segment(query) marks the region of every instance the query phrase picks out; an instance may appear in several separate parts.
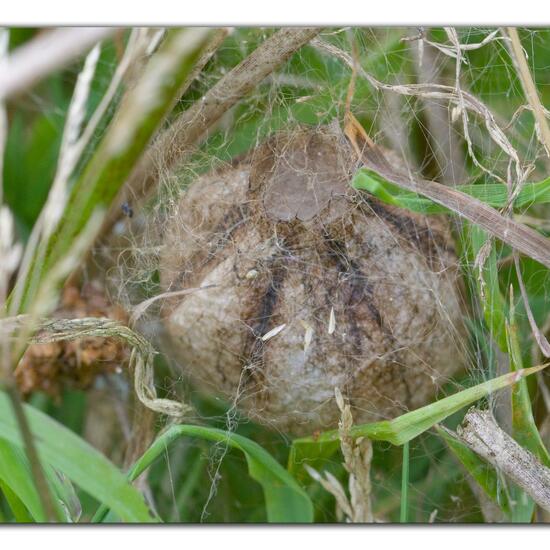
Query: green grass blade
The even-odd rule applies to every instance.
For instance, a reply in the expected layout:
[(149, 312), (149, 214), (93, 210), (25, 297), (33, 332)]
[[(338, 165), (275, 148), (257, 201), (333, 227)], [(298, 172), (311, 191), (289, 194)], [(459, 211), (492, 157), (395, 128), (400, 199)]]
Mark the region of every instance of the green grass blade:
[(409, 442), (405, 442), (403, 446), (402, 471), (401, 488), (400, 517), (400, 523), (408, 523), (408, 498), (409, 476)]
[[(240, 435), (213, 428), (189, 425), (177, 425), (171, 427), (156, 439), (152, 445), (134, 465), (128, 475), (128, 480), (134, 480), (150, 466), (158, 457), (163, 455), (170, 444), (179, 438), (187, 436), (200, 438), (224, 444), (243, 452), (246, 458), (251, 477), (261, 484), (264, 492), (268, 521), (279, 523), (309, 523), (313, 521), (313, 506), (310, 498), (286, 470), (268, 453), (259, 445), (253, 441)], [(95, 515), (93, 521), (101, 521), (108, 511), (103, 507)]]
[(59, 499), (55, 504), (59, 505), (58, 517), (66, 518), (67, 522), (77, 522), (81, 515), (82, 511), (82, 507), (74, 487), (69, 479), (65, 475), (46, 464), (44, 468), (46, 477), (54, 495)]
[[(411, 440), (458, 411), (493, 392), (516, 383), (523, 378), (541, 370), (549, 365), (542, 365), (506, 374), (462, 391), (391, 420), (353, 426), (349, 434), (354, 437), (367, 437), (373, 440), (387, 441), (395, 445), (401, 445)], [(337, 429), (321, 434), (315, 438), (309, 437), (295, 440), (294, 444), (299, 445), (303, 443), (311, 446), (324, 444), (329, 441), (335, 441), (339, 437)]]
[(123, 98), (121, 106), (94, 154), (70, 190), (63, 214), (54, 231), (39, 244), (28, 270), (18, 282), (14, 295), (20, 297), (19, 303), (12, 304), (12, 313), (22, 313), (28, 311), (49, 270), (67, 254), (90, 220), (93, 213), (99, 210), (105, 213), (131, 172), (162, 121), (172, 108), (181, 87), (192, 70), (197, 59), (206, 43), (211, 31), (197, 28), (184, 30), (178, 29), (169, 30), (162, 46), (149, 62), (141, 79)]
[[(20, 523), (33, 523), (34, 519), (22, 501), (14, 491), (0, 478), (0, 494), (3, 494), (11, 511), (12, 511), (15, 522)], [(3, 523), (5, 518), (0, 518)]]
[[(484, 318), (492, 337), (504, 353), (508, 352), (505, 322), (507, 313), (507, 304), (500, 290), (496, 249), (493, 241), (490, 251), (484, 263), (480, 278), (476, 269), (471, 275), (479, 297), (479, 301), (483, 310)], [(466, 244), (466, 252), (468, 256), (468, 264), (474, 265), (480, 251), (486, 244), (489, 237), (485, 231), (477, 226), (465, 221), (463, 225), (463, 240)]]
[[(535, 422), (533, 414), (531, 401), (526, 380), (522, 378), (512, 389), (512, 434), (515, 440), (523, 447), (535, 455), (545, 466), (550, 467), (550, 455), (543, 442)], [(512, 307), (510, 310), (510, 323), (507, 323), (507, 330), (510, 364), (512, 371), (516, 372), (520, 372), (523, 368), (521, 353), (515, 321)]]
[[(374, 171), (367, 168), (363, 168), (355, 174), (352, 183), (353, 187), (367, 191), (383, 202), (425, 214), (449, 213), (448, 209), (435, 203), (429, 199), (412, 192), (403, 189), (389, 182)], [(508, 195), (508, 188), (503, 184), (481, 184), (477, 185), (460, 185), (456, 189), (495, 208), (502, 208), (507, 205)], [(527, 207), (536, 204), (550, 203), (550, 177), (538, 182), (525, 184), (514, 203), (514, 208)]]
[[(82, 439), (54, 420), (31, 406), (25, 405), (25, 412), (39, 452), (43, 461), (64, 474), (76, 484), (99, 501), (108, 504), (124, 522), (152, 522), (151, 515), (140, 493), (130, 485), (123, 474), (104, 456)], [(22, 448), (22, 442), (18, 426), (13, 414), (8, 396), (4, 392), (0, 392), (0, 437), (4, 438), (12, 444)]]
[(510, 515), (510, 507), (508, 498), (506, 492), (502, 490), (502, 484), (499, 480), (495, 468), (483, 460), (451, 432), (441, 427), (437, 427), (437, 432), (447, 444), (450, 450), (474, 479), (492, 501), (502, 509), (504, 513)]
[[(546, 466), (550, 468), (550, 456), (542, 440), (534, 419), (531, 400), (526, 380), (524, 379), (512, 388), (511, 398), (512, 410), (512, 435), (519, 444), (533, 454)], [(506, 323), (506, 332), (507, 336), (511, 370), (515, 372), (521, 371), (523, 365), (513, 304), (513, 293), (511, 293), (510, 321)], [(512, 521), (521, 523), (530, 522), (536, 505), (531, 497), (514, 485), (511, 489), (515, 504), (512, 508)]]
[[(47, 521), (37, 489), (33, 482), (32, 472), (26, 455), (23, 450), (5, 439), (0, 438), (0, 478), (21, 501), (36, 522), (43, 522)], [(58, 474), (48, 465), (44, 465), (44, 473), (52, 494), (56, 497), (53, 503), (56, 509), (57, 517), (64, 518), (67, 512), (79, 507), (79, 502), (69, 481), (63, 482)]]
[(319, 441), (315, 438), (295, 439), (292, 443), (289, 455), (287, 469), (294, 479), (295, 479), (304, 486), (311, 482), (311, 477), (304, 467), (306, 464), (316, 470), (320, 471), (324, 465), (340, 448), (340, 443), (338, 439), (325, 440)]

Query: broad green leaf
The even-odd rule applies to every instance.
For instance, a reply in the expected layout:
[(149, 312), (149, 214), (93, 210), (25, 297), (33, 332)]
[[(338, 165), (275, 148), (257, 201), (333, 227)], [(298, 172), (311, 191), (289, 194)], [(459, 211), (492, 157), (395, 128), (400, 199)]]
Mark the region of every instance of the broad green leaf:
[(447, 444), (451, 451), (492, 501), (500, 507), (506, 514), (510, 513), (509, 501), (506, 493), (503, 489), (502, 483), (499, 480), (498, 475), (494, 467), (482, 459), (450, 431), (436, 425), (437, 432)]
[[(38, 451), (43, 462), (60, 471), (85, 491), (101, 502), (108, 504), (124, 522), (152, 522), (151, 515), (140, 493), (130, 485), (123, 474), (104, 456), (75, 434), (43, 413), (26, 404), (24, 408)], [(23, 449), (23, 444), (17, 422), (13, 414), (10, 401), (5, 392), (0, 392), (0, 437)]]
[[(242, 451), (246, 458), (251, 477), (261, 484), (264, 492), (268, 521), (279, 523), (308, 523), (313, 521), (313, 506), (309, 497), (287, 471), (268, 453), (259, 445), (251, 440), (240, 435), (213, 428), (189, 425), (177, 425), (171, 427), (156, 439), (152, 445), (134, 465), (128, 475), (128, 480), (134, 480), (150, 466), (158, 457), (163, 455), (170, 444), (181, 437), (190, 436), (217, 442)], [(96, 514), (93, 521), (100, 521), (105, 517), (107, 509), (103, 506)]]
[[(506, 374), (462, 391), (411, 412), (402, 415), (394, 419), (366, 424), (353, 426), (350, 431), (350, 435), (354, 437), (367, 437), (373, 440), (387, 441), (395, 445), (401, 445), (424, 432), (454, 413), (493, 392), (516, 383), (523, 378), (541, 370), (549, 366), (546, 364)], [(338, 430), (333, 430), (321, 434), (315, 438), (309, 437), (295, 440), (294, 445), (309, 445), (311, 450), (315, 445), (320, 446), (339, 439)]]

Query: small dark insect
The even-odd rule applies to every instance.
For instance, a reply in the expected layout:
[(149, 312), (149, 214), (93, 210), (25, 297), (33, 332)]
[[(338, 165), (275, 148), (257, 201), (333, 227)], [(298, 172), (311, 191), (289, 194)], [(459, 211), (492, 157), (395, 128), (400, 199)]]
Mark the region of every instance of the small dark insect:
[(130, 218), (132, 218), (134, 213), (132, 207), (126, 202), (124, 202), (121, 207), (123, 214)]

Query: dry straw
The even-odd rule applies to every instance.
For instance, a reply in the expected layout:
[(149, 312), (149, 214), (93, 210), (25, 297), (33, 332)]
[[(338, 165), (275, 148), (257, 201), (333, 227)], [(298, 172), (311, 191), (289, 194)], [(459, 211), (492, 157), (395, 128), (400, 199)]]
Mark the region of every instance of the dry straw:
[[(154, 411), (168, 416), (176, 420), (181, 419), (191, 408), (184, 403), (168, 399), (158, 398), (154, 383), (154, 360), (155, 352), (152, 346), (145, 338), (121, 323), (108, 318), (100, 318), (91, 317), (75, 319), (38, 319), (33, 326), (35, 333), (29, 337), (29, 343), (40, 344), (94, 337), (121, 339), (132, 348), (129, 366), (134, 375), (134, 385), (136, 394), (143, 405)], [(6, 318), (0, 321), (0, 336), (5, 335), (12, 336), (23, 327), (28, 327), (29, 315)]]
[(324, 472), (324, 477), (309, 465), (304, 466), (312, 478), (321, 484), (325, 490), (329, 492), (335, 497), (339, 513), (344, 515), (348, 523), (372, 523), (374, 520), (371, 501), (371, 486), (370, 473), (373, 451), (371, 441), (365, 437), (355, 438), (349, 434), (353, 424), (353, 420), (350, 405), (346, 403), (339, 388), (335, 388), (335, 399), (341, 413), (339, 425), (339, 432), (340, 446), (344, 461), (344, 466), (349, 474), (348, 483), (349, 498), (341, 484), (336, 477), (329, 472)]

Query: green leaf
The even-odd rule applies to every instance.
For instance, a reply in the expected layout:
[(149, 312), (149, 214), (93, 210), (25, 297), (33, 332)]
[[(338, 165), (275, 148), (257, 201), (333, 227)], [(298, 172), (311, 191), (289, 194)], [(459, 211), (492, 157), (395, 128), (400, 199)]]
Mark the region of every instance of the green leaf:
[[(483, 310), (485, 321), (492, 337), (504, 353), (508, 352), (505, 322), (507, 311), (507, 306), (499, 287), (498, 266), (494, 241), (490, 243), (491, 249), (484, 263), (481, 273), (481, 281), (477, 270), (472, 273)], [(463, 234), (464, 240), (467, 244), (468, 261), (473, 265), (482, 247), (485, 246), (489, 237), (485, 231), (477, 226), (465, 221), (463, 225)]]
[(26, 508), (35, 522), (43, 522), (47, 520), (42, 507), (39, 495), (33, 482), (32, 474), (25, 454), (22, 449), (3, 438), (0, 438), (0, 479), (4, 486), (8, 486)]
[(54, 469), (50, 465), (46, 464), (44, 468), (46, 477), (54, 495), (58, 498), (58, 502), (54, 503), (59, 505), (58, 517), (66, 518), (67, 522), (77, 522), (82, 514), (82, 506), (74, 488), (70, 480), (62, 473)]
[[(541, 370), (549, 366), (546, 364), (506, 374), (462, 391), (426, 406), (400, 416), (395, 419), (360, 425), (353, 426), (350, 431), (351, 437), (367, 437), (373, 440), (380, 440), (389, 442), (395, 445), (401, 445), (411, 440), (464, 407), (495, 391), (514, 384), (523, 378)], [(316, 445), (323, 445), (327, 442), (338, 440), (339, 436), (337, 429), (321, 434), (315, 438), (309, 437), (295, 440), (295, 445), (308, 444), (311, 450)]]
[[(64, 474), (76, 484), (99, 501), (108, 504), (123, 521), (136, 522), (151, 522), (152, 518), (143, 498), (137, 490), (129, 484), (124, 475), (104, 456), (82, 439), (43, 413), (28, 405), (23, 405), (41, 460)], [(22, 449), (23, 445), (18, 425), (13, 413), (10, 401), (5, 392), (0, 392), (0, 436)]]
[(10, 508), (17, 523), (33, 523), (33, 517), (29, 513), (27, 509), (21, 500), (13, 490), (0, 478), (0, 490), (3, 494)]
[(400, 498), (401, 499), (400, 506), (400, 523), (408, 523), (408, 518), (409, 504), (408, 499), (409, 477), (409, 442), (405, 442), (403, 446), (402, 465), (401, 493)]
[[(313, 506), (310, 498), (286, 470), (268, 453), (259, 445), (251, 440), (240, 435), (214, 428), (189, 425), (177, 425), (171, 427), (156, 439), (152, 445), (134, 465), (128, 475), (128, 480), (134, 480), (150, 466), (158, 457), (163, 455), (170, 444), (181, 437), (187, 436), (196, 437), (217, 442), (242, 451), (245, 455), (251, 477), (261, 484), (264, 492), (268, 521), (280, 523), (309, 523), (313, 521)], [(101, 521), (106, 514), (108, 508), (102, 507), (95, 515), (93, 521)]]
[[(5, 201), (12, 209), (23, 226), (24, 234), (28, 233), (32, 227), (47, 197), (48, 191), (55, 173), (55, 166), (60, 144), (63, 127), (63, 117), (49, 114), (45, 114), (29, 120), (30, 116), (24, 116), (17, 110), (10, 123), (5, 152), (4, 177)], [(59, 104), (59, 110), (65, 108), (64, 104)]]
[(319, 441), (315, 438), (294, 439), (290, 450), (287, 469), (296, 480), (304, 485), (308, 484), (311, 480), (311, 478), (304, 467), (306, 464), (316, 470), (320, 470), (327, 460), (331, 458), (340, 448), (339, 439)]
[[(542, 440), (534, 419), (527, 381), (523, 378), (512, 390), (511, 396), (512, 406), (512, 435), (519, 444), (533, 454), (546, 466), (550, 468), (550, 456)], [(515, 372), (521, 371), (523, 365), (515, 318), (513, 303), (513, 294), (511, 291), (511, 302), (509, 320), (506, 324), (506, 332), (508, 343), (511, 370)], [(516, 486), (512, 486), (512, 494), (515, 504), (512, 508), (512, 521), (521, 523), (530, 522), (533, 515), (535, 504), (532, 498)]]

